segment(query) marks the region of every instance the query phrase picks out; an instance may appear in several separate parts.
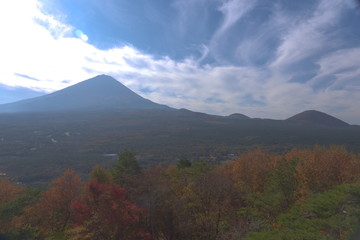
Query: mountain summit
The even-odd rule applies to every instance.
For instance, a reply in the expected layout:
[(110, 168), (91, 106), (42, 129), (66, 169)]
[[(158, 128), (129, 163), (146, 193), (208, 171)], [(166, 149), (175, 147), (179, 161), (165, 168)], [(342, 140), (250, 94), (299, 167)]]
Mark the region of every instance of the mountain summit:
[(349, 126), (349, 124), (339, 119), (325, 113), (319, 111), (313, 110), (308, 110), (301, 113), (295, 115), (285, 120), (288, 122), (299, 124), (308, 125), (316, 125), (330, 127), (344, 127)]
[(0, 112), (36, 112), (59, 111), (81, 111), (104, 110), (149, 109), (168, 109), (169, 107), (155, 103), (138, 95), (110, 76), (104, 75), (100, 75), (76, 84), (58, 91), (38, 97), (7, 104), (0, 105)]

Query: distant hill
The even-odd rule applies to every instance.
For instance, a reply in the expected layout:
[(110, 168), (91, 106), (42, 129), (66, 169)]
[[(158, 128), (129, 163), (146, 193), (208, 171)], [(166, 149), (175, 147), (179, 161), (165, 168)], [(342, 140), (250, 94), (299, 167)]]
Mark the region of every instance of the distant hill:
[(339, 119), (322, 112), (314, 110), (309, 110), (295, 115), (285, 120), (286, 122), (299, 124), (306, 125), (314, 125), (330, 127), (345, 127), (350, 126), (349, 124)]
[(58, 91), (53, 93), (33, 98), (12, 103), (4, 104), (0, 105), (0, 112), (31, 112), (78, 111), (101, 110), (148, 109), (170, 109), (169, 107), (159, 104), (153, 102), (138, 95), (110, 76), (104, 75), (100, 75)]
[(235, 113), (228, 116), (229, 119), (233, 119), (242, 120), (249, 119), (251, 118), (243, 114), (237, 113)]

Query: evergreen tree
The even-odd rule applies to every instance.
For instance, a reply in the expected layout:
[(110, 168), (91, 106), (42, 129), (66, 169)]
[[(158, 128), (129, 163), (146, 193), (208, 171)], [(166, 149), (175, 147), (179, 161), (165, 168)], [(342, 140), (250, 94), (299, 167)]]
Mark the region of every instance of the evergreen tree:
[(112, 175), (117, 176), (124, 173), (126, 174), (135, 175), (141, 173), (141, 168), (136, 159), (136, 154), (134, 151), (128, 150), (123, 150), (123, 151), (119, 153), (118, 161), (114, 164), (112, 170)]
[(121, 186), (126, 188), (129, 192), (131, 192), (137, 188), (139, 176), (140, 175), (142, 174), (142, 169), (138, 163), (135, 156), (136, 156), (135, 152), (130, 150), (123, 150), (123, 151), (119, 153), (119, 157), (117, 161), (112, 167), (110, 171), (110, 172), (115, 183)]

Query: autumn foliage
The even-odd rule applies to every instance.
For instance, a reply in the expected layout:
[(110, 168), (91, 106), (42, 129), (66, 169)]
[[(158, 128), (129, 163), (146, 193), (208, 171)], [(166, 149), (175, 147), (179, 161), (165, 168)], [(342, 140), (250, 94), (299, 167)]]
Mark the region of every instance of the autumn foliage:
[(107, 240), (118, 239), (151, 239), (150, 235), (141, 229), (141, 217), (144, 213), (143, 209), (129, 202), (125, 198), (125, 190), (121, 187), (112, 183), (99, 183), (96, 181), (90, 181), (87, 184), (84, 194), (70, 205), (74, 213), (73, 225), (76, 227), (72, 230), (71, 239)]
[(270, 154), (260, 149), (259, 149), (246, 153), (240, 156), (236, 161), (228, 163), (224, 168), (226, 175), (228, 175), (239, 189), (241, 191), (251, 191), (260, 192), (263, 190), (268, 178), (276, 163), (279, 157), (273, 154)]
[(287, 154), (287, 158), (293, 158), (297, 159), (296, 171), (297, 170), (296, 176), (301, 186), (301, 190), (305, 193), (311, 192), (312, 193), (320, 192), (331, 188), (334, 186), (346, 183), (356, 183), (360, 176), (360, 162), (358, 156), (355, 155), (347, 151), (342, 147), (334, 146), (328, 149), (320, 147), (317, 147), (312, 150), (293, 150)]
[(17, 197), (24, 192), (24, 188), (20, 186), (16, 185), (6, 178), (2, 178), (4, 179), (0, 179), (0, 204), (3, 204), (15, 199)]
[[(70, 170), (66, 171), (63, 176), (53, 180), (48, 190), (43, 192), (38, 201), (24, 208), (22, 212), (21, 216), (14, 216), (13, 221), (15, 226), (13, 230), (31, 235), (28, 239), (90, 239), (94, 240), (119, 239), (151, 239), (151, 235), (142, 227), (142, 218), (145, 212), (144, 209), (126, 200), (126, 193), (123, 188), (113, 183), (110, 177), (106, 178), (106, 171), (97, 166), (92, 173), (90, 182), (84, 183), (82, 182), (79, 175)], [(7, 187), (2, 189), (8, 191), (11, 196), (7, 197), (7, 201), (11, 201), (18, 194), (25, 191), (19, 187), (12, 184), (8, 181), (2, 180)]]
[(82, 183), (79, 175), (70, 170), (67, 170), (62, 177), (53, 180), (48, 190), (42, 194), (39, 202), (25, 209), (22, 221), (24, 223), (22, 224), (29, 223), (34, 226), (37, 226), (43, 235), (46, 236), (58, 232), (62, 232), (69, 228), (70, 221), (73, 216), (73, 213), (70, 207), (71, 203), (81, 194)]
[(6, 217), (6, 213), (3, 213), (4, 216), (1, 216), (2, 212), (3, 212), (1, 206), (5, 206), (21, 196), (25, 192), (25, 188), (20, 186), (13, 183), (8, 179), (6, 178), (2, 178), (4, 179), (0, 179), (0, 232), (4, 231), (8, 228), (11, 228), (12, 225), (8, 218)]
[(9, 223), (0, 229), (0, 239), (38, 239), (141, 240), (151, 239), (166, 240), (173, 240), (272, 239), (276, 240), (299, 239), (347, 239), (357, 232), (355, 227), (360, 221), (360, 157), (339, 146), (328, 147), (316, 147), (312, 149), (293, 150), (283, 155), (272, 153), (259, 149), (243, 154), (236, 159), (216, 166), (202, 161), (192, 161), (183, 159), (176, 165), (164, 167), (159, 166), (145, 170), (140, 168), (132, 152), (126, 152), (109, 172), (100, 166), (94, 167), (87, 182), (81, 181), (80, 176), (72, 171), (66, 171), (62, 177), (53, 180), (48, 189), (35, 197), (24, 198), (28, 190), (4, 179), (0, 179), (0, 221), (5, 222), (5, 216)]

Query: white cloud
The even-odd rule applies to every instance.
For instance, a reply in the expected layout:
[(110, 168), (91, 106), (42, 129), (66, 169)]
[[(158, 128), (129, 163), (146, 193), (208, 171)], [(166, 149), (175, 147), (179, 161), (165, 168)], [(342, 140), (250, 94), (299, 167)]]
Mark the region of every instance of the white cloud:
[[(12, 86), (21, 86), (34, 89), (49, 91), (66, 86), (60, 81), (78, 77), (82, 79), (90, 76), (85, 72), (78, 71), (78, 66), (84, 63), (84, 56), (91, 49), (95, 49), (90, 45), (82, 44), (81, 40), (69, 37), (72, 27), (57, 21), (54, 16), (50, 16), (43, 14), (40, 10), (41, 5), (35, 0), (24, 1), (18, 0), (12, 1), (2, 1), (0, 4), (0, 28), (2, 39), (0, 46), (0, 63), (2, 67), (0, 71), (0, 82)], [(24, 78), (13, 74), (15, 73), (24, 74), (42, 81), (37, 81)]]
[[(0, 84), (11, 86), (19, 86), (51, 92), (100, 74), (109, 74), (116, 78), (133, 90), (154, 101), (175, 107), (226, 115), (237, 111), (255, 117), (286, 118), (305, 109), (316, 109), (336, 115), (350, 122), (359, 122), (355, 102), (360, 102), (359, 85), (360, 70), (357, 64), (360, 54), (359, 48), (343, 49), (325, 55), (320, 54), (315, 62), (319, 67), (317, 75), (307, 82), (289, 82), (293, 74), (284, 72), (289, 66), (319, 52), (330, 37), (323, 30), (336, 23), (341, 10), (337, 5), (338, 1), (322, 2), (309, 19), (304, 22), (295, 21), (294, 28), (284, 34), (275, 59), (266, 66), (261, 67), (249, 66), (231, 66), (199, 65), (199, 63), (213, 48), (204, 46), (204, 53), (200, 61), (189, 57), (181, 61), (177, 61), (165, 56), (161, 58), (144, 53), (131, 46), (124, 46), (106, 50), (98, 49), (86, 41), (85, 33), (74, 35), (75, 26), (66, 25), (56, 17), (47, 15), (41, 12), (38, 2), (34, 0), (14, 0), (0, 2), (0, 30), (2, 38), (0, 46), (0, 66), (7, 66), (0, 68)], [(254, 1), (245, 1), (231, 0), (222, 2), (220, 9), (224, 16), (224, 20), (213, 39), (221, 40), (222, 36), (255, 6)], [(332, 88), (314, 89), (314, 86), (327, 77), (335, 78)], [(281, 30), (284, 25), (286, 17), (276, 18), (276, 13), (270, 24), (279, 24)], [(24, 78), (20, 75), (25, 75), (35, 79)]]

